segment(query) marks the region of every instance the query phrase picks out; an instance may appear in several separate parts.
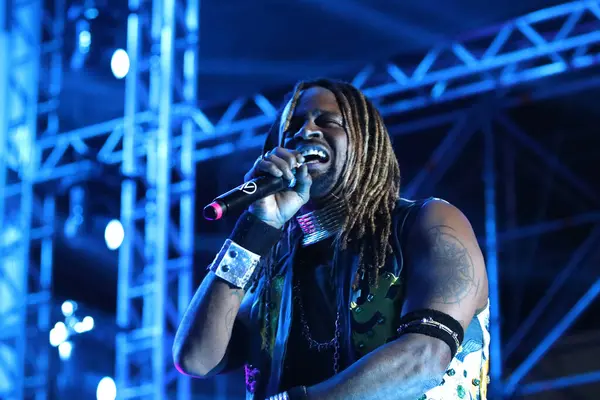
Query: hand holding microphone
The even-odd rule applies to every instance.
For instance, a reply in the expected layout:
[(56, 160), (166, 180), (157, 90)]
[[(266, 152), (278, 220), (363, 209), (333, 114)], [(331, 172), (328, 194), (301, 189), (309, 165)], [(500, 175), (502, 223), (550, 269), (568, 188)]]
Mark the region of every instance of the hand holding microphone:
[[(266, 223), (276, 228), (280, 228), (297, 213), (299, 209), (309, 201), (312, 180), (304, 163), (304, 157), (296, 151), (278, 147), (269, 152), (255, 162), (254, 167), (245, 175), (245, 184), (219, 197), (210, 205), (204, 209), (206, 219), (219, 219), (228, 208), (235, 206), (245, 208), (247, 202), (253, 200), (249, 207), (249, 211)], [(282, 190), (295, 180), (295, 186), (287, 190)], [(262, 193), (273, 193), (266, 196)]]

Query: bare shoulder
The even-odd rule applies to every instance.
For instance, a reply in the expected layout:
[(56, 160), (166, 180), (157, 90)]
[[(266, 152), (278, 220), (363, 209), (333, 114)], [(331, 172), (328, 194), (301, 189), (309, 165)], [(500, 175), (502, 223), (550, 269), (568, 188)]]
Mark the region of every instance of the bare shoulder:
[(434, 198), (435, 199), (428, 200), (422, 207), (418, 215), (416, 227), (417, 229), (425, 227), (437, 226), (447, 224), (452, 228), (465, 230), (472, 234), (474, 232), (468, 219), (462, 211), (452, 204), (442, 199)]

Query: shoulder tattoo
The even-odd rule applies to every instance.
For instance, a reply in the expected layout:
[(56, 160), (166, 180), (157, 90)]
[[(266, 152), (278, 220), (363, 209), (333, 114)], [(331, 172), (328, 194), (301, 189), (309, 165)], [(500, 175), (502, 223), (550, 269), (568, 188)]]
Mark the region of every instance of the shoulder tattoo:
[(435, 278), (437, 284), (433, 289), (433, 297), (435, 302), (443, 304), (458, 304), (469, 295), (474, 296), (479, 288), (479, 283), (475, 275), (475, 267), (468, 250), (458, 237), (455, 230), (447, 226), (442, 225), (431, 228), (428, 232), (430, 246), (429, 255), (430, 272)]

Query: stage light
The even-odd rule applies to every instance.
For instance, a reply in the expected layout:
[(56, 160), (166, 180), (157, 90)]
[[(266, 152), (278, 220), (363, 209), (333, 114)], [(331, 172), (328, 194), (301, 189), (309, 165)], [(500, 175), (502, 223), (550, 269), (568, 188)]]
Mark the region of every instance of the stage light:
[(91, 43), (91, 35), (90, 31), (86, 30), (83, 30), (79, 32), (79, 51), (84, 54), (88, 53)]
[(72, 343), (68, 341), (61, 343), (58, 347), (59, 355), (60, 359), (64, 361), (69, 359), (71, 355), (73, 347)]
[(97, 387), (96, 394), (97, 400), (115, 400), (117, 396), (117, 391), (115, 383), (113, 379), (109, 377), (105, 377), (100, 380)]
[(94, 8), (89, 8), (84, 11), (84, 15), (87, 19), (92, 20), (96, 18), (97, 18), (98, 14), (99, 14), (98, 9)]
[(85, 188), (82, 186), (74, 186), (69, 189), (69, 214), (64, 224), (64, 233), (67, 239), (73, 239), (77, 236), (82, 236), (85, 232), (85, 226), (84, 226), (86, 215), (86, 198), (87, 194)]
[(74, 302), (69, 300), (64, 302), (61, 306), (61, 310), (64, 316), (68, 317), (72, 316), (74, 312), (77, 308), (77, 304)]
[(81, 323), (83, 326), (84, 332), (86, 332), (91, 331), (94, 327), (94, 319), (90, 316), (85, 316), (81, 322)]
[(130, 62), (129, 57), (126, 51), (122, 49), (117, 49), (113, 54), (111, 60), (111, 69), (114, 75), (117, 79), (121, 79), (125, 77), (129, 70), (130, 66)]
[(49, 338), (50, 344), (54, 347), (58, 347), (68, 339), (69, 335), (68, 330), (66, 326), (63, 322), (57, 322), (54, 327), (49, 334)]
[(115, 250), (119, 248), (122, 243), (124, 239), (124, 230), (122, 224), (117, 220), (111, 220), (107, 225), (105, 229), (105, 235), (104, 233), (105, 240), (107, 247), (111, 250)]

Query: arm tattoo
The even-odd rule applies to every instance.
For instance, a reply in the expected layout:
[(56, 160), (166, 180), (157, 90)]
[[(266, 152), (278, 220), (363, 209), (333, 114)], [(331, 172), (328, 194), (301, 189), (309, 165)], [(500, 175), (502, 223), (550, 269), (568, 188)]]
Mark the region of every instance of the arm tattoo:
[(454, 230), (450, 227), (442, 225), (431, 228), (428, 232), (430, 246), (430, 261), (432, 269), (431, 273), (439, 283), (433, 288), (433, 298), (434, 302), (444, 304), (458, 304), (469, 295), (473, 295), (479, 290), (479, 283), (476, 279), (474, 265), (470, 255), (466, 247), (456, 235)]
[(235, 322), (236, 315), (237, 313), (233, 307), (226, 312), (224, 320), (225, 325), (224, 328), (225, 329), (224, 334), (227, 336), (231, 334), (231, 330)]
[[(233, 307), (226, 312), (224, 320), (225, 325), (224, 327), (226, 336), (230, 332), (235, 321), (237, 313)], [(241, 304), (244, 296), (244, 291), (241, 289), (232, 289), (232, 296), (238, 299)]]

